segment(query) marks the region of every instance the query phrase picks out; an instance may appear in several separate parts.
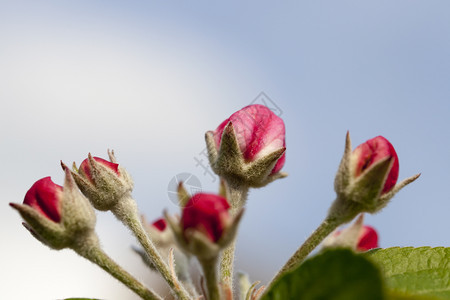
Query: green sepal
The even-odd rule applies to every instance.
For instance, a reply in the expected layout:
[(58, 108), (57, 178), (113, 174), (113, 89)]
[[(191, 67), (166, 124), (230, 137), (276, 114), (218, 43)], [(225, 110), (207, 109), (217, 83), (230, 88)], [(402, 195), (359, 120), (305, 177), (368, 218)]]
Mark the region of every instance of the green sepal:
[(373, 164), (358, 177), (349, 187), (349, 192), (347, 196), (350, 200), (361, 204), (367, 212), (372, 212), (376, 211), (378, 204), (378, 200), (385, 183), (388, 174), (392, 167), (393, 161), (393, 157), (389, 157), (380, 160)]
[(338, 195), (349, 185), (350, 181), (350, 160), (352, 151), (352, 147), (351, 142), (349, 131), (347, 131), (345, 145), (344, 153), (335, 178), (334, 186), (335, 190)]
[(180, 206), (181, 207), (185, 207), (191, 197), (191, 196), (184, 187), (183, 185), (183, 181), (178, 184), (177, 193), (178, 199), (178, 203)]

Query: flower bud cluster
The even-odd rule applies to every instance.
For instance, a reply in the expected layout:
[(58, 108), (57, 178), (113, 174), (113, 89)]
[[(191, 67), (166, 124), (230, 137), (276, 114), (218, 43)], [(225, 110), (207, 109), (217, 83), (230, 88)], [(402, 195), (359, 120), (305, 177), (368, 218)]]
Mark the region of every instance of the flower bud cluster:
[[(77, 167), (74, 162), (72, 170), (61, 162), (65, 175), (64, 187), (54, 184), (48, 176), (37, 181), (27, 192), (23, 204), (11, 203), (25, 221), (24, 225), (38, 240), (54, 249), (71, 248), (100, 265), (126, 284), (134, 280), (112, 264), (98, 248), (98, 239), (95, 233), (96, 218), (94, 208), (101, 211), (110, 211), (134, 233), (143, 249), (135, 249), (149, 265), (163, 276), (176, 296), (183, 300), (198, 296), (195, 291), (188, 295), (187, 290), (180, 282), (189, 283), (189, 259), (195, 255), (203, 268), (209, 299), (217, 300), (224, 294), (232, 295), (234, 243), (249, 188), (262, 187), (275, 180), (287, 176), (282, 170), (285, 163), (286, 147), (284, 121), (264, 105), (249, 105), (236, 112), (224, 121), (213, 131), (208, 131), (205, 136), (210, 164), (213, 171), (221, 177), (220, 194), (202, 193), (190, 195), (180, 182), (178, 189), (179, 203), (182, 209), (180, 217), (171, 216), (165, 211), (164, 217), (151, 223), (139, 218), (136, 203), (131, 196), (133, 181), (127, 171), (118, 164), (113, 152), (108, 152), (110, 161), (90, 155)], [(329, 234), (338, 227), (363, 212), (374, 213), (382, 209), (399, 190), (419, 177), (420, 173), (397, 183), (399, 172), (399, 159), (393, 146), (385, 137), (378, 136), (369, 140), (352, 150), (350, 137), (347, 133), (344, 153), (333, 185), (337, 196), (329, 211), (329, 215), (312, 235), (288, 261), (276, 277), (300, 264), (314, 248), (328, 235), (323, 245), (327, 247), (349, 247), (357, 251), (365, 251), (378, 247), (378, 235), (372, 227), (363, 225), (363, 216), (346, 229)], [(135, 282), (133, 290), (143, 294), (147, 293), (147, 299), (158, 299)], [(218, 258), (221, 258), (221, 282), (219, 290), (217, 274)], [(97, 248), (89, 248), (91, 241)]]
[(25, 220), (24, 226), (39, 240), (53, 249), (72, 248), (78, 248), (87, 243), (97, 243), (97, 238), (94, 231), (96, 220), (94, 209), (107, 210), (114, 208), (121, 200), (131, 192), (133, 185), (130, 177), (124, 168), (118, 165), (113, 152), (109, 152), (110, 161), (89, 155), (87, 159), (83, 161), (78, 169), (74, 165), (74, 170), (70, 171), (66, 165), (61, 162), (65, 175), (65, 181), (64, 188), (52, 182), (50, 177), (46, 177), (39, 180), (29, 189), (22, 204), (11, 203), (10, 205), (17, 210)]

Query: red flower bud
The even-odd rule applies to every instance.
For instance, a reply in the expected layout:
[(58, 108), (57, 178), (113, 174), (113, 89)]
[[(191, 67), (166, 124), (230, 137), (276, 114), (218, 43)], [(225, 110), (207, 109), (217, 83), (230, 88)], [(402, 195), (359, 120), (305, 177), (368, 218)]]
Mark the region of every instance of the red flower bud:
[[(79, 168), (79, 172), (81, 173), (92, 182), (94, 182), (94, 180), (92, 176), (91, 166), (89, 162), (89, 159), (87, 157), (81, 164)], [(94, 160), (99, 163), (113, 171), (115, 173), (119, 176), (120, 176), (119, 169), (118, 171), (119, 165), (116, 163), (110, 162), (101, 158), (97, 157), (93, 157)]]
[(36, 181), (33, 185), (28, 191), (25, 196), (23, 203), (31, 207), (39, 212), (49, 219), (55, 222), (59, 223), (61, 219), (60, 204), (63, 188), (59, 185), (52, 182), (51, 177), (46, 177)]
[(230, 206), (225, 198), (221, 196), (213, 194), (198, 193), (190, 198), (183, 210), (181, 221), (183, 231), (189, 228), (192, 228), (203, 232), (210, 241), (217, 242), (222, 236), (224, 229), (230, 220), (230, 216), (228, 210)]
[(167, 223), (165, 219), (161, 218), (152, 223), (152, 226), (156, 229), (161, 232), (165, 230), (167, 226)]
[(418, 178), (421, 174), (416, 174), (397, 183), (399, 172), (399, 161), (395, 150), (391, 143), (382, 136), (378, 136), (367, 141), (357, 147), (352, 151), (351, 141), (349, 133), (347, 133), (344, 153), (335, 178), (334, 186), (337, 196), (330, 209), (329, 214), (329, 218), (337, 218), (342, 222), (349, 222), (359, 213), (365, 212), (372, 213), (376, 213), (386, 206), (396, 193), (404, 187)]
[(365, 225), (361, 229), (358, 241), (357, 248), (358, 251), (365, 251), (379, 247), (378, 242), (378, 237), (377, 233), (375, 229), (369, 226)]
[(335, 231), (326, 238), (323, 243), (323, 247), (348, 247), (357, 251), (362, 252), (379, 247), (378, 244), (378, 237), (377, 233), (374, 228), (363, 224), (364, 217), (362, 213), (356, 220), (355, 222), (348, 227), (342, 230)]
[(399, 163), (397, 155), (395, 150), (391, 143), (388, 140), (381, 136), (376, 137), (371, 139), (360, 145), (354, 150), (352, 155), (356, 161), (355, 171), (354, 176), (357, 177), (359, 176), (367, 169), (372, 165), (382, 159), (388, 158), (392, 158), (393, 162), (392, 166), (386, 178), (381, 194), (384, 194), (390, 191), (395, 185), (397, 181), (399, 173)]
[[(111, 210), (116, 207), (119, 202), (124, 203), (125, 198), (129, 199), (133, 187), (133, 183), (130, 176), (126, 170), (118, 164), (113, 152), (108, 151), (110, 161), (97, 157), (92, 157), (90, 153), (87, 158), (82, 162), (79, 168), (76, 168), (75, 162), (71, 172), (80, 190), (90, 201), (96, 209), (104, 211)], [(62, 163), (63, 170), (68, 167)]]
[(53, 249), (57, 249), (82, 247), (83, 243), (95, 242), (96, 238), (94, 229), (96, 221), (95, 212), (87, 199), (79, 191), (69, 170), (66, 169), (64, 188), (52, 182), (51, 177), (46, 177), (36, 181), (30, 189), (26, 193), (23, 204), (9, 203), (15, 209), (16, 209), (25, 221), (24, 225), (30, 232), (33, 236), (46, 245)]
[[(214, 138), (217, 150), (221, 143), (222, 135), (227, 124), (231, 122), (234, 129), (239, 147), (245, 161), (251, 162), (270, 154), (285, 147), (285, 128), (283, 120), (273, 113), (270, 109), (263, 105), (256, 104), (247, 106), (231, 115), (229, 118), (222, 122), (214, 132)], [(271, 174), (277, 173), (283, 166), (285, 162), (285, 153), (278, 160), (272, 170)]]

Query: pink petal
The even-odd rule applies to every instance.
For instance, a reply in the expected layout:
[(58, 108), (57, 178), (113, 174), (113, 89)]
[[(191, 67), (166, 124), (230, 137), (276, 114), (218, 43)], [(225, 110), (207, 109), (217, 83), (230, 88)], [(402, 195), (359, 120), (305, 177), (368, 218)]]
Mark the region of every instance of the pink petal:
[(62, 187), (52, 182), (51, 177), (45, 177), (35, 182), (31, 188), (27, 192), (24, 199), (23, 203), (30, 206), (38, 211), (49, 219), (55, 222), (60, 222), (61, 218), (60, 209), (60, 202), (63, 189)]

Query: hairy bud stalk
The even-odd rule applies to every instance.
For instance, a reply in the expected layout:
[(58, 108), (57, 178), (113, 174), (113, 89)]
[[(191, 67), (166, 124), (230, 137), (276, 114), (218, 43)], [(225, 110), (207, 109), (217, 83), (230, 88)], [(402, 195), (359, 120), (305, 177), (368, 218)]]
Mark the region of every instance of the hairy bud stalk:
[[(225, 198), (214, 194), (199, 193), (189, 198), (185, 203), (180, 221), (174, 218), (165, 213), (166, 220), (174, 232), (175, 238), (181, 249), (197, 257), (202, 267), (207, 284), (209, 299), (214, 300), (220, 299), (220, 292), (218, 282), (218, 259), (221, 252), (224, 249), (235, 239), (237, 229), (243, 213), (243, 209), (234, 217), (230, 216), (229, 210), (230, 206)], [(180, 185), (178, 194), (184, 196), (188, 195), (182, 185)]]

